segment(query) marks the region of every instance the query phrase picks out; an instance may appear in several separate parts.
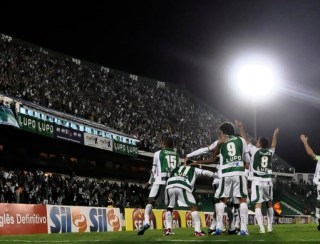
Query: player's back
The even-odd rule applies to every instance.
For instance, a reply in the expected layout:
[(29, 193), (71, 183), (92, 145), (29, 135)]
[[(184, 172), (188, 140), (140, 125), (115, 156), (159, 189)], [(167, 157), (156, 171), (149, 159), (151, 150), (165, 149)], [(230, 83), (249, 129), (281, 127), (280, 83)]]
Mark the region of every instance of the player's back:
[(255, 180), (266, 181), (271, 181), (272, 175), (272, 157), (274, 153), (274, 150), (265, 148), (256, 148), (256, 150), (252, 157), (253, 176)]
[(220, 168), (221, 175), (222, 177), (227, 176), (240, 175), (244, 175), (245, 173), (244, 158), (244, 154), (247, 150), (247, 148), (246, 143), (244, 139), (238, 136), (229, 136), (229, 137), (226, 142), (223, 143), (220, 148), (220, 164), (221, 170)]
[(163, 148), (155, 153), (154, 157), (154, 164), (156, 164), (157, 170), (156, 174), (154, 175), (155, 181), (155, 183), (161, 184), (165, 184), (171, 173), (174, 169), (180, 166), (180, 159), (178, 153), (172, 148)]
[(195, 172), (196, 168), (191, 166), (185, 166), (183, 165), (173, 170), (170, 177), (167, 182), (167, 188), (177, 187), (185, 189), (189, 191), (192, 191), (194, 186), (194, 183), (196, 175)]

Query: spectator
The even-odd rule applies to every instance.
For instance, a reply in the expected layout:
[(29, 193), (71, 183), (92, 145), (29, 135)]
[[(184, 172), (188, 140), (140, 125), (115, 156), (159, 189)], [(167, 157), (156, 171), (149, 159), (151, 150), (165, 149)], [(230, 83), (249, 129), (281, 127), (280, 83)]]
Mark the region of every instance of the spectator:
[[(38, 170), (34, 172), (30, 172), (19, 170), (10, 170), (2, 169), (0, 176), (0, 186), (4, 185), (2, 189), (0, 200), (4, 203), (46, 204), (72, 205), (79, 206), (96, 206), (105, 207), (111, 205), (120, 209), (123, 214), (124, 207), (142, 207), (144, 204), (143, 199), (147, 198), (148, 194), (147, 190), (143, 189), (141, 185), (122, 183), (110, 182), (105, 179), (91, 179), (83, 177), (78, 177), (73, 174), (72, 178), (65, 175), (60, 175), (52, 173), (48, 174)], [(15, 183), (19, 177), (19, 186)], [(72, 184), (72, 187), (68, 187)]]
[(180, 153), (193, 150), (201, 145), (205, 145), (212, 141), (212, 137), (216, 137), (216, 126), (221, 123), (221, 116), (211, 109), (197, 104), (191, 96), (169, 87), (164, 83), (160, 86), (155, 82), (140, 82), (117, 72), (108, 72), (99, 66), (91, 66), (74, 62), (68, 57), (59, 57), (51, 56), (39, 48), (32, 48), (15, 41), (11, 41), (0, 39), (0, 91), (6, 94), (18, 97), (47, 107), (91, 120), (132, 135), (141, 141), (141, 149), (148, 151), (158, 150), (155, 146), (159, 139), (159, 135), (163, 133), (171, 133), (182, 141), (176, 141)]
[(115, 207), (115, 204), (113, 200), (113, 194), (111, 191), (108, 195), (107, 202), (107, 207), (113, 207), (111, 208)]

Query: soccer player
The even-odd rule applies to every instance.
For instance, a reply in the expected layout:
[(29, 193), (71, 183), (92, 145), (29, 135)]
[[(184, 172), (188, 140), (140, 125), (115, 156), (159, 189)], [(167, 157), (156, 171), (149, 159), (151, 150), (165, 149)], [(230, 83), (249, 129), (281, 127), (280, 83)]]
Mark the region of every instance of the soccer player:
[[(206, 154), (212, 152), (216, 146), (218, 142), (218, 140), (214, 142), (214, 143), (207, 147), (201, 148), (193, 152), (189, 153), (185, 159), (185, 165), (189, 158), (191, 158), (199, 155)], [(207, 164), (217, 164), (219, 159), (220, 158), (214, 155), (211, 158), (203, 160), (191, 161), (193, 162), (188, 165), (196, 166), (194, 165)], [(219, 170), (218, 169), (220, 165), (217, 165), (217, 170), (218, 170), (215, 174), (217, 177), (213, 180), (212, 184), (213, 194), (214, 195), (217, 188), (218, 188), (220, 181), (218, 174)], [(216, 215), (214, 210), (213, 218), (212, 222), (208, 230), (208, 234), (211, 235), (215, 235), (216, 225)], [(213, 200), (213, 205), (215, 205), (215, 203), (216, 199)]]
[(153, 163), (151, 175), (148, 184), (152, 186), (149, 194), (148, 203), (145, 208), (144, 217), (144, 224), (142, 228), (138, 231), (138, 235), (143, 235), (146, 230), (150, 228), (150, 215), (153, 208), (156, 202), (163, 202), (164, 198), (164, 193), (167, 181), (172, 171), (176, 168), (180, 166), (180, 159), (178, 153), (174, 150), (173, 146), (173, 139), (168, 136), (163, 136), (162, 141), (162, 149), (156, 152), (155, 153), (153, 159)]
[[(273, 199), (272, 167), (272, 158), (274, 154), (277, 141), (277, 136), (279, 132), (279, 128), (276, 128), (273, 134), (271, 147), (269, 147), (269, 139), (262, 137), (258, 138), (255, 146), (248, 141), (249, 145), (251, 158), (250, 165), (250, 172), (252, 180), (251, 189), (251, 202), (255, 204), (255, 215), (260, 229), (259, 233), (265, 233), (265, 229), (263, 223), (263, 216), (261, 211), (262, 203), (266, 201), (267, 207), (267, 213), (268, 219), (267, 231), (272, 233), (272, 226), (274, 213), (272, 201)], [(241, 136), (246, 138), (242, 122), (236, 121), (236, 125), (239, 127)]]
[[(227, 211), (229, 222), (228, 234), (232, 235), (233, 234), (237, 234), (240, 232), (239, 225), (240, 220), (239, 219), (239, 208), (240, 204), (239, 200), (235, 197), (231, 197), (227, 199), (227, 203), (225, 207), (227, 206)], [(218, 171), (216, 173), (220, 178), (219, 171), (220, 166), (219, 161), (218, 150), (215, 151), (216, 146), (217, 147), (219, 140), (217, 140), (208, 147), (201, 148), (193, 152), (189, 153), (185, 159), (185, 163), (189, 158), (209, 153), (214, 151), (214, 156), (206, 160), (194, 161), (189, 165), (210, 164), (218, 163), (217, 167)], [(216, 211), (214, 210), (213, 220), (208, 230), (208, 235), (216, 235)], [(214, 195), (219, 186), (221, 179), (216, 177), (213, 182), (213, 193)], [(226, 231), (222, 221), (219, 231), (219, 234)], [(214, 196), (214, 205), (220, 202), (220, 199), (216, 199)], [(220, 135), (224, 137), (226, 135)]]
[(274, 132), (271, 146), (269, 149), (269, 142), (267, 138), (260, 137), (257, 142), (255, 146), (251, 145), (250, 153), (251, 155), (251, 167), (253, 175), (253, 179), (251, 189), (251, 202), (255, 203), (255, 213), (258, 224), (260, 228), (260, 233), (266, 233), (263, 225), (263, 218), (261, 210), (262, 202), (266, 202), (267, 206), (267, 213), (268, 219), (267, 231), (271, 233), (273, 229), (272, 227), (274, 212), (272, 203), (273, 197), (272, 170), (272, 157), (275, 151), (277, 136), (279, 129), (277, 128)]
[(317, 196), (316, 213), (316, 217), (318, 220), (318, 229), (320, 232), (320, 156), (315, 154), (312, 148), (309, 146), (308, 141), (308, 137), (301, 133), (300, 138), (303, 143), (307, 153), (313, 159), (317, 161), (316, 169), (315, 172), (313, 180), (313, 182), (316, 186), (317, 184)]
[[(187, 165), (183, 165), (178, 168), (174, 169), (170, 177), (167, 182), (166, 193), (166, 202), (167, 206), (166, 219), (166, 230), (165, 235), (169, 235), (172, 234), (172, 215), (173, 209), (177, 203), (179, 207), (191, 207), (191, 212), (192, 218), (194, 225), (194, 236), (204, 236), (205, 234), (201, 229), (201, 223), (199, 214), (197, 210), (196, 201), (192, 193), (196, 179), (201, 176), (216, 177), (213, 172), (207, 170), (203, 170), (192, 166)], [(188, 161), (187, 163), (193, 161)]]
[(248, 235), (247, 226), (248, 211), (247, 196), (247, 180), (245, 174), (245, 168), (249, 161), (248, 150), (246, 141), (241, 137), (235, 135), (235, 129), (232, 123), (227, 122), (220, 125), (219, 137), (219, 141), (215, 147), (215, 151), (219, 150), (220, 164), (220, 171), (221, 181), (214, 197), (220, 199), (220, 203), (216, 203), (216, 212), (217, 218), (216, 235), (220, 235), (223, 224), (223, 215), (226, 204), (227, 198), (234, 197), (238, 198), (240, 202), (240, 206), (239, 210), (240, 214), (240, 230), (239, 235)]

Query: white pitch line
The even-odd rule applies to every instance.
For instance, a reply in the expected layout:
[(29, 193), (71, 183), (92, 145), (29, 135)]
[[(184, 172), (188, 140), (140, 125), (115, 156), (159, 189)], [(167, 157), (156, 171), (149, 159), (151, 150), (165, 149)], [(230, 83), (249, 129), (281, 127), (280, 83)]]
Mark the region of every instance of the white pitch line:
[[(111, 242), (115, 240), (106, 239), (104, 240), (46, 240), (42, 241), (38, 240), (18, 240), (20, 239), (14, 240), (8, 240), (0, 239), (0, 242), (4, 242), (31, 243), (64, 243), (85, 242)], [(195, 240), (176, 239), (172, 240), (156, 239), (158, 240), (153, 240), (153, 242), (207, 242), (211, 241), (211, 239)], [(265, 242), (266, 240), (261, 239), (247, 240), (243, 239), (239, 239), (236, 241), (243, 242), (241, 241), (252, 242)], [(303, 239), (299, 239), (298, 242), (319, 242), (319, 239), (311, 239), (305, 240)], [(232, 240), (218, 239), (212, 239), (212, 241), (217, 242), (229, 242)]]
[[(181, 239), (183, 240), (176, 239), (172, 240), (167, 240), (159, 239), (154, 241), (165, 242), (207, 242), (212, 241), (208, 239), (204, 240), (185, 240)], [(223, 241), (228, 241), (230, 240), (225, 240), (222, 239), (218, 240), (214, 240), (216, 243), (216, 241), (220, 241), (225, 242)]]
[(20, 242), (29, 243), (62, 243), (79, 242), (109, 242), (113, 240), (59, 240), (48, 240), (42, 241), (38, 240), (4, 240), (0, 239), (0, 242), (17, 242), (22, 243)]

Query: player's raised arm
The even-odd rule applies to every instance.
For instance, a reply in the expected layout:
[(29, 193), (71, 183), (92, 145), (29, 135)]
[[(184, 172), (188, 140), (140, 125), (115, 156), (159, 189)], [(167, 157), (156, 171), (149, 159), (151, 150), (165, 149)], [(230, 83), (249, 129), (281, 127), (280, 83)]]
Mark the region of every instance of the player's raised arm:
[(242, 122), (238, 120), (235, 120), (235, 124), (238, 129), (239, 127), (239, 133), (242, 138), (245, 139), (246, 143), (249, 144), (250, 142), (247, 138), (246, 131), (245, 133), (244, 127)]
[(227, 137), (229, 136), (225, 134), (221, 134), (219, 137), (219, 139), (220, 140), (216, 141), (216, 145), (213, 149), (213, 158), (217, 158), (219, 156), (220, 152), (220, 146), (227, 141), (229, 137)]
[(313, 158), (314, 159), (315, 159), (316, 155), (310, 146), (309, 147), (308, 141), (308, 137), (303, 134), (302, 135), (301, 133), (300, 138), (303, 143), (306, 150), (307, 154)]
[(275, 148), (274, 149), (276, 148), (277, 140), (277, 136), (279, 132), (279, 128), (277, 128), (274, 132), (273, 134), (271, 148)]

